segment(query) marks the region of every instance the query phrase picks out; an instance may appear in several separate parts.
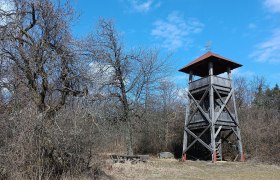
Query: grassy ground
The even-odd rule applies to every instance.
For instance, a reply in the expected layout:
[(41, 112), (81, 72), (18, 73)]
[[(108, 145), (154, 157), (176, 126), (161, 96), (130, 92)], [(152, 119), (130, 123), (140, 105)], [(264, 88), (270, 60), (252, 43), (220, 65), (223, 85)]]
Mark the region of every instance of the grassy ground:
[(111, 175), (115, 179), (160, 179), (190, 179), (194, 180), (199, 179), (213, 179), (217, 180), (236, 179), (245, 179), (254, 180), (258, 179), (271, 180), (280, 180), (280, 166), (259, 164), (250, 162), (220, 162), (214, 163), (203, 161), (193, 161), (179, 162), (178, 160), (166, 159), (160, 159), (152, 158), (146, 163), (141, 163), (133, 165), (129, 163), (120, 164), (120, 163), (113, 164), (111, 169), (107, 173)]

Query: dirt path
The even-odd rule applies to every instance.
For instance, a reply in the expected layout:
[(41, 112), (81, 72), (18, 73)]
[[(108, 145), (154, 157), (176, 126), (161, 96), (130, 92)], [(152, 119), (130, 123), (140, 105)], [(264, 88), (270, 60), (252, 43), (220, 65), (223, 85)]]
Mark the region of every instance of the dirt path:
[(176, 160), (152, 159), (146, 163), (142, 163), (134, 165), (128, 163), (122, 164), (118, 163), (113, 165), (111, 171), (107, 173), (117, 179), (168, 179), (172, 180), (177, 179), (190, 179), (194, 180), (199, 179), (213, 179), (217, 180), (236, 179), (245, 179), (254, 180), (258, 179), (271, 180), (280, 180), (280, 166), (259, 164), (247, 162), (243, 163), (239, 162), (218, 162), (214, 164), (210, 162), (200, 161), (194, 161), (180, 162)]

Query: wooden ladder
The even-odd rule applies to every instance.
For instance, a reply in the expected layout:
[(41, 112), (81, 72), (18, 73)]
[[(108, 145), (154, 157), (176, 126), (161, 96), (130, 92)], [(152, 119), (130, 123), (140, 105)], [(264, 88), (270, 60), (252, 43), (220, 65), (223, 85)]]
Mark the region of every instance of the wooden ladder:
[(221, 140), (217, 142), (216, 143), (216, 160), (218, 161), (222, 161), (222, 145)]

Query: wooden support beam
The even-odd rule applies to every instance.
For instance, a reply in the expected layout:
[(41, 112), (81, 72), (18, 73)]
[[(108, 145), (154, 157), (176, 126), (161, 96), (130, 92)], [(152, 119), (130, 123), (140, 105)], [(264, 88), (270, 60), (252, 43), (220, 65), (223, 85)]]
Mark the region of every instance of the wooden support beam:
[(233, 127), (231, 128), (234, 133), (236, 136), (238, 140), (240, 140), (240, 136), (234, 128)]
[(208, 66), (209, 76), (212, 76), (213, 74), (213, 63), (211, 62), (209, 62)]
[[(199, 108), (198, 107), (197, 105), (196, 108), (192, 114), (191, 115), (187, 123), (187, 125), (191, 122), (194, 115), (195, 115)], [(198, 104), (199, 104), (199, 107), (201, 103), (205, 98), (209, 90), (210, 89), (206, 89), (203, 95)]]
[[(187, 104), (186, 108), (185, 123), (185, 127), (187, 127), (187, 124), (189, 120), (188, 119), (190, 108), (192, 103), (190, 99), (189, 98)], [(184, 129), (184, 133), (183, 146), (183, 152), (186, 150), (188, 141), (188, 136), (186, 131)], [(183, 155), (185, 158), (184, 152)]]
[(198, 140), (196, 141), (198, 141), (211, 152), (213, 152), (213, 149), (203, 141), (199, 138), (197, 137), (199, 136), (197, 136), (191, 131), (187, 128), (184, 129), (192, 136), (196, 139)]
[[(213, 81), (213, 73), (210, 77), (210, 84), (209, 99), (210, 111), (211, 127), (211, 133), (210, 131), (211, 137), (211, 146), (213, 150), (212, 155), (212, 161), (213, 163), (216, 162), (216, 150), (215, 133), (215, 110), (214, 106), (215, 106), (214, 102), (214, 98)], [(212, 62), (209, 62), (209, 70), (210, 72), (212, 68), (212, 74), (213, 72), (213, 66)]]
[(190, 71), (189, 76), (189, 83), (193, 81), (193, 71)]
[(227, 67), (228, 80), (229, 79), (231, 79), (232, 78), (231, 71), (230, 67)]
[(216, 138), (217, 137), (219, 133), (222, 128), (222, 126), (219, 126), (219, 127), (215, 134), (215, 140)]
[[(234, 123), (238, 126), (240, 125), (237, 123), (235, 118), (229, 110), (227, 106), (227, 103), (225, 103), (217, 90), (213, 84), (213, 88), (216, 93), (217, 94), (219, 98), (222, 103), (223, 104), (219, 104), (223, 106), (224, 105), (225, 105), (224, 108), (230, 116)], [(218, 118), (220, 114), (219, 114), (217, 118), (218, 120)]]
[(204, 111), (201, 107), (197, 102), (196, 100), (188, 90), (188, 94), (190, 98), (191, 96), (191, 98), (194, 102), (198, 108), (201, 113), (208, 122), (211, 123), (211, 121), (207, 116)]
[[(246, 160), (244, 158), (243, 146), (242, 145), (240, 132), (240, 128), (238, 126), (236, 129), (237, 133), (236, 131), (238, 137), (237, 141), (239, 154), (241, 158), (240, 160), (242, 161)], [(239, 125), (239, 122), (237, 114), (237, 109), (235, 99), (235, 95), (233, 91), (233, 103), (236, 116), (236, 120)], [(233, 81), (231, 87), (234, 88)]]
[(228, 102), (231, 97), (233, 93), (233, 89), (232, 88), (226, 99), (224, 103), (218, 113), (213, 122), (215, 124), (221, 113)]
[(185, 152), (182, 153), (184, 153), (190, 149), (198, 140), (199, 138), (200, 140), (200, 138), (211, 126), (212, 125), (208, 125), (197, 137), (198, 138), (194, 138), (196, 139), (186, 148)]
[(234, 131), (230, 131), (228, 135), (223, 138), (222, 137), (222, 142), (223, 142), (227, 140), (227, 138), (229, 138), (233, 132)]

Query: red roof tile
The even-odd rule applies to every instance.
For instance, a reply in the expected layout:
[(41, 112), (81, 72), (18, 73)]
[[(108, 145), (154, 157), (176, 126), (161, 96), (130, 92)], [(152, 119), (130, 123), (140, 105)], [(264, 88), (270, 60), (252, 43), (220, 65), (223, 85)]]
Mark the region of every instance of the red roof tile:
[(193, 61), (181, 69), (179, 71), (187, 73), (190, 73), (192, 70), (194, 75), (205, 77), (203, 76), (208, 76), (208, 62), (212, 61), (211, 62), (213, 63), (214, 75), (217, 75), (226, 72), (228, 67), (231, 69), (231, 70), (242, 66), (242, 65), (235, 62), (217, 54), (210, 52), (208, 52)]

